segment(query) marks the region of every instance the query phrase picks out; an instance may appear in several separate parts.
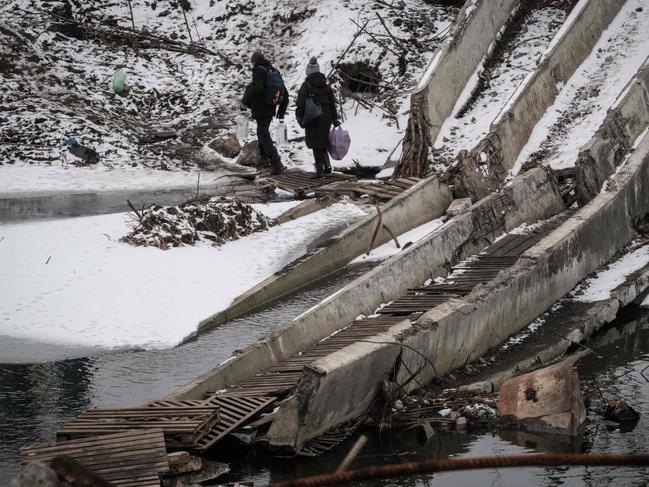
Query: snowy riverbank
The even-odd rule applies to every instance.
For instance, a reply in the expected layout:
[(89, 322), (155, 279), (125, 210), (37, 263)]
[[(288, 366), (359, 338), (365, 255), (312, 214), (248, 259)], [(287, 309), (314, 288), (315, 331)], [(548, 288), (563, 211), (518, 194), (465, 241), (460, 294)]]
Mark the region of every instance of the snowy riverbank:
[[(311, 242), (325, 233), (350, 223), (364, 214), (359, 208), (350, 204), (337, 204), (322, 211), (215, 248), (209, 245), (168, 249), (133, 247), (118, 241), (128, 230), (126, 214), (116, 214), (33, 223), (0, 225), (0, 273), (4, 282), (0, 300), (0, 336), (36, 340), (74, 346), (110, 348), (137, 347), (156, 348), (173, 346), (194, 331), (199, 321), (225, 308), (237, 296), (304, 253)], [(273, 217), (294, 202), (255, 207)]]

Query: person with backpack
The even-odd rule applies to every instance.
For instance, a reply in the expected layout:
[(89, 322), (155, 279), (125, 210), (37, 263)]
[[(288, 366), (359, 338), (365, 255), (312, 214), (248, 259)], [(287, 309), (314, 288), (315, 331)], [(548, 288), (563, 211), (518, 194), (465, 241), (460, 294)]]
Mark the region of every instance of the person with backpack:
[(278, 119), (283, 120), (287, 109), (289, 96), (280, 73), (265, 58), (261, 52), (257, 51), (251, 56), (252, 70), (252, 82), (246, 87), (241, 104), (251, 109), (251, 115), (257, 124), (257, 135), (262, 162), (270, 163), (272, 175), (280, 174), (285, 168), (281, 162), (280, 157), (272, 139), (269, 128), (273, 118), (277, 115)]
[(321, 178), (332, 172), (328, 151), (329, 143), (329, 133), (332, 124), (336, 127), (340, 125), (333, 92), (324, 74), (321, 72), (316, 58), (312, 57), (306, 67), (306, 79), (301, 86), (298, 95), (297, 102), (296, 117), (300, 126), (305, 129), (307, 147), (313, 150), (316, 171), (315, 178)]

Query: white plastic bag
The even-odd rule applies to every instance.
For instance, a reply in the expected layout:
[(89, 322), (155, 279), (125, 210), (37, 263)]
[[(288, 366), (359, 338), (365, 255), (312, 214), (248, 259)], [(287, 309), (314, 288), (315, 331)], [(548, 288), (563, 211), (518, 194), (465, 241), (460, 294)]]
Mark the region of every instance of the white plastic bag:
[(249, 119), (247, 111), (242, 110), (239, 115), (237, 119), (237, 137), (242, 147), (245, 144), (248, 138), (249, 132)]
[(284, 120), (279, 120), (276, 126), (276, 140), (278, 145), (282, 146), (287, 143), (287, 125)]

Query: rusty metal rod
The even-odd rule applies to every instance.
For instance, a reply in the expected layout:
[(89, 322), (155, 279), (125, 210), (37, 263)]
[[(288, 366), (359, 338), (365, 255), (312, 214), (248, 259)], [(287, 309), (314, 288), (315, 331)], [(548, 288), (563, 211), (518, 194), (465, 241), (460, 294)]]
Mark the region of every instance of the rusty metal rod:
[(436, 460), (377, 466), (347, 471), (338, 471), (333, 473), (273, 483), (269, 487), (321, 487), (339, 485), (353, 482), (391, 478), (448, 471), (493, 468), (567, 466), (649, 466), (649, 455), (617, 454), (531, 454), (525, 455)]
[(351, 464), (358, 455), (368, 440), (368, 437), (365, 435), (361, 435), (358, 439), (336, 471), (346, 471)]

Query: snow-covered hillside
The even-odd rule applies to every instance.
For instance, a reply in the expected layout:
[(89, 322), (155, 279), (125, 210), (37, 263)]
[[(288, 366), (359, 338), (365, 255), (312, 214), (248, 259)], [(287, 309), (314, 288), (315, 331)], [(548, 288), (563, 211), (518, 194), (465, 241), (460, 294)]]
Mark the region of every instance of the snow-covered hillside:
[[(135, 28), (146, 33), (149, 39), (135, 43), (126, 35), (131, 24), (128, 2), (104, 2), (97, 0), (6, 0), (0, 7), (0, 74), (3, 86), (0, 98), (0, 194), (16, 166), (51, 166), (47, 178), (26, 179), (21, 171), (22, 190), (29, 191), (48, 189), (48, 179), (59, 188), (58, 180), (78, 181), (104, 176), (110, 169), (127, 167), (177, 170), (205, 170), (205, 160), (214, 170), (216, 155), (205, 147), (216, 135), (232, 130), (242, 90), (249, 77), (248, 59), (253, 50), (260, 49), (281, 69), (293, 96), (304, 76), (304, 67), (309, 56), (317, 56), (323, 71), (328, 72), (361, 27), (365, 29), (342, 59), (344, 63), (367, 62), (380, 73), (379, 94), (357, 101), (349, 97), (344, 100), (345, 124), (353, 139), (352, 152), (341, 164), (381, 165), (401, 137), (405, 125), (408, 95), (445, 33), (458, 9), (428, 4), (425, 0), (365, 1), (297, 0), (189, 0), (187, 19), (193, 41), (211, 53), (191, 54), (161, 47), (165, 40), (191, 45), (182, 9), (175, 0), (131, 0)], [(70, 136), (97, 149), (102, 161), (95, 167), (73, 168), (71, 156), (65, 159), (62, 144)], [(311, 157), (304, 158), (303, 142), (292, 142), (282, 149), (286, 162), (292, 165), (311, 164)], [(113, 94), (111, 81), (117, 68), (124, 68), (131, 91), (124, 97)], [(166, 171), (155, 172), (142, 179), (155, 186), (165, 186)], [(289, 120), (292, 138), (302, 135), (293, 120)]]

